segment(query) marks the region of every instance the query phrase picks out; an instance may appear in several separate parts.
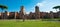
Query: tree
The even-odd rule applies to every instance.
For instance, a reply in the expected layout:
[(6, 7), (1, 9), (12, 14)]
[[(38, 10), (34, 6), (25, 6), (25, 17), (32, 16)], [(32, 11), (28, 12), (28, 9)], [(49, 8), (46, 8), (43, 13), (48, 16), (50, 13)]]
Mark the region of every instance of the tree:
[(56, 6), (54, 7), (52, 8), (57, 10), (58, 8), (59, 10), (59, 19), (60, 17), (60, 6)]
[(52, 8), (55, 9), (59, 9), (60, 12), (60, 6), (56, 6)]
[(0, 7), (2, 11), (1, 14), (2, 12), (2, 20), (3, 18), (3, 10), (7, 10), (8, 8), (8, 7), (4, 5), (0, 5)]

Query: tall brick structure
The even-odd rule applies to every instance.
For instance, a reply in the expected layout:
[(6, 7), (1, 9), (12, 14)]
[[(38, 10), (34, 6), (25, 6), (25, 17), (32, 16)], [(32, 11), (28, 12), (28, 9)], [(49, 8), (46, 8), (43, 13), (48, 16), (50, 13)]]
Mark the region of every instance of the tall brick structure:
[(24, 12), (25, 14), (24, 10), (24, 6), (21, 6), (20, 14), (20, 18), (23, 18), (24, 20)]
[(39, 7), (37, 5), (35, 8), (35, 18), (38, 19), (40, 18), (40, 14)]

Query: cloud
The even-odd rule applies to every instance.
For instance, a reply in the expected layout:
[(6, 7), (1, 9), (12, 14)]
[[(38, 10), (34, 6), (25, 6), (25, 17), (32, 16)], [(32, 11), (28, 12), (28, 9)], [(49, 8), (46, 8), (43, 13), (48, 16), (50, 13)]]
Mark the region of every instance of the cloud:
[(53, 9), (51, 9), (55, 6), (56, 6), (60, 5), (60, 0), (44, 0), (41, 2), (39, 2), (34, 5), (31, 9), (31, 12), (35, 12), (35, 6), (39, 6), (40, 13), (41, 12), (49, 12), (51, 11), (56, 12), (60, 10), (55, 11), (57, 10)]
[(35, 5), (40, 6), (44, 6), (44, 4), (42, 3), (38, 3)]
[(29, 14), (29, 12), (26, 12), (26, 14)]
[[(51, 11), (56, 12), (56, 10), (55, 9), (51, 9), (55, 6), (60, 5), (60, 0), (45, 0), (42, 2), (36, 3), (37, 7), (38, 5), (40, 9), (40, 11), (45, 12), (50, 12)], [(57, 11), (58, 11), (58, 10), (57, 9)]]

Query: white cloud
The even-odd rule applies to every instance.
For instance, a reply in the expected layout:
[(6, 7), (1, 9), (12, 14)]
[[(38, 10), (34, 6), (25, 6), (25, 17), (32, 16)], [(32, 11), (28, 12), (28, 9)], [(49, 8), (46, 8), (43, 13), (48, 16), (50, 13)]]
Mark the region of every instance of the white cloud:
[(26, 12), (26, 14), (29, 14), (29, 12)]
[[(40, 11), (47, 12), (51, 11), (56, 12), (56, 10), (52, 9), (54, 6), (60, 5), (60, 0), (45, 0), (42, 2), (40, 2), (36, 4), (36, 5), (40, 7)], [(58, 10), (57, 9), (57, 11), (58, 11)]]
[(44, 6), (44, 4), (42, 3), (38, 3), (35, 5), (40, 6)]
[[(55, 6), (60, 5), (60, 0), (44, 0), (44, 1), (36, 3), (31, 9), (30, 11), (33, 12), (35, 12), (35, 6), (39, 6), (40, 13), (41, 12), (50, 12), (51, 11), (56, 12), (56, 10), (52, 8)], [(29, 14), (29, 12), (26, 13)], [(57, 11), (59, 11), (58, 9)]]

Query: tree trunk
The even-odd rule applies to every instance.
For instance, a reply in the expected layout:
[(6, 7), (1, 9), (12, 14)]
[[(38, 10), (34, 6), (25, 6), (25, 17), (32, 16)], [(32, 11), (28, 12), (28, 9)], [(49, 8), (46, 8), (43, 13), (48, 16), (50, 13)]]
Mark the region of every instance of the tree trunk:
[(24, 21), (24, 15), (23, 17), (23, 23)]
[(23, 23), (25, 21), (24, 14), (23, 16)]

